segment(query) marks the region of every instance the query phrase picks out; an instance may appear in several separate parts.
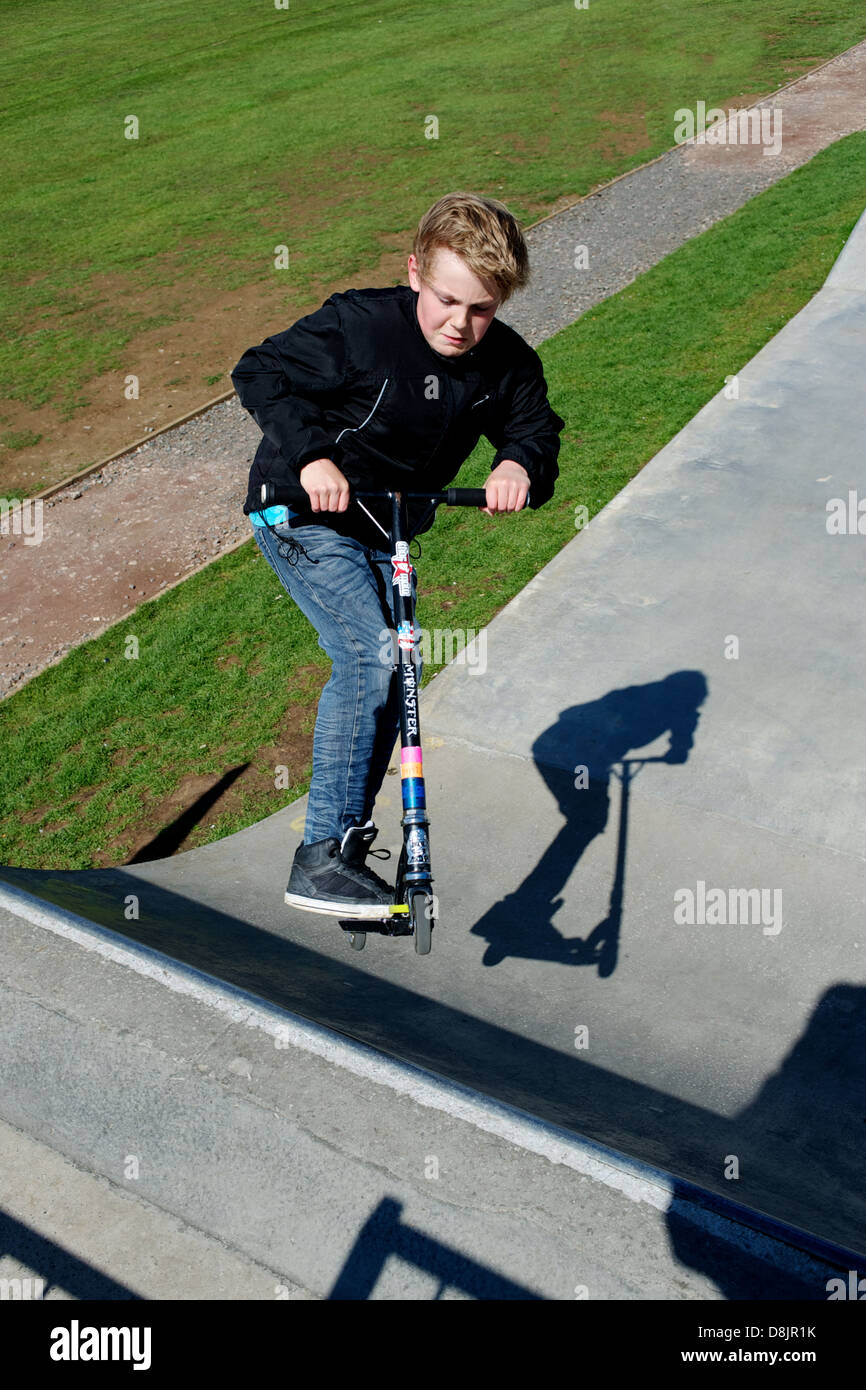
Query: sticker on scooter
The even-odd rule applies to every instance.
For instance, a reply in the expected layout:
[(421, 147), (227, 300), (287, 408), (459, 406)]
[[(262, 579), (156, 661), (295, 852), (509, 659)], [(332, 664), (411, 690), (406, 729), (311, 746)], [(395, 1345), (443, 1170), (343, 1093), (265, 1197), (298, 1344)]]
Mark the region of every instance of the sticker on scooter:
[(429, 851), (426, 833), (421, 828), (413, 827), (409, 834), (406, 844), (407, 860), (410, 867), (424, 864), (427, 860)]
[(408, 597), (412, 595), (412, 577), (413, 569), (409, 556), (409, 544), (398, 540), (395, 547), (395, 554), (391, 559), (393, 570), (392, 585), (396, 585), (401, 596)]
[(401, 750), (401, 778), (423, 778), (423, 767), (422, 752), (420, 747), (408, 747)]
[(402, 650), (411, 651), (414, 644), (413, 625), (409, 622), (405, 620), (400, 622), (397, 628), (397, 639), (398, 647)]

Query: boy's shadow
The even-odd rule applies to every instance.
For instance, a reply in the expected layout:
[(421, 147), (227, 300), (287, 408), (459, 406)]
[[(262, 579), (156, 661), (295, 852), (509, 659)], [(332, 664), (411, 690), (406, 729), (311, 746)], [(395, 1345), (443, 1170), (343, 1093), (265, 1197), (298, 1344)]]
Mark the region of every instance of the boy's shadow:
[[(611, 691), (599, 700), (568, 708), (533, 744), (533, 755), (538, 769), (555, 798), (566, 821), (533, 870), (515, 891), (491, 907), (470, 930), (490, 943), (481, 963), (490, 967), (511, 956), (550, 960), (570, 965), (597, 965), (600, 978), (611, 975), (616, 966), (623, 904), (628, 828), (629, 786), (646, 762), (685, 763), (708, 687), (703, 673), (684, 669), (654, 683)], [(559, 895), (581, 855), (607, 825), (610, 803), (609, 787), (612, 774), (621, 782), (616, 864), (608, 914), (586, 938), (564, 938), (550, 919), (565, 901)], [(627, 758), (629, 751), (645, 747), (669, 732), (671, 745), (664, 755), (647, 758)], [(561, 765), (565, 759), (575, 771), (565, 771)]]

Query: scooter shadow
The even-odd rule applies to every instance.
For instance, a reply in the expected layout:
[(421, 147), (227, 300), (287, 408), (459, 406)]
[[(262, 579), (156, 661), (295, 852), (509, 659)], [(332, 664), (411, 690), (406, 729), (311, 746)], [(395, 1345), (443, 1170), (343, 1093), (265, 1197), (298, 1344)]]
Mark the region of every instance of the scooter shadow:
[[(656, 762), (685, 763), (709, 686), (702, 672), (682, 670), (656, 682), (614, 690), (598, 700), (564, 709), (556, 723), (543, 732), (532, 746), (535, 763), (566, 820), (536, 866), (516, 890), (490, 907), (470, 931), (489, 942), (481, 963), (491, 968), (511, 956), (577, 966), (596, 966), (600, 978), (610, 977), (617, 965), (622, 918), (627, 854), (630, 786), (644, 765)], [(564, 938), (551, 920), (564, 903), (561, 891), (589, 844), (606, 829), (610, 810), (610, 783), (615, 778), (620, 784), (618, 835), (615, 868), (607, 916), (584, 938)], [(629, 751), (649, 746), (666, 733), (671, 737), (668, 752), (658, 757), (628, 758)], [(586, 769), (579, 773), (562, 768), (564, 749), (571, 769)]]

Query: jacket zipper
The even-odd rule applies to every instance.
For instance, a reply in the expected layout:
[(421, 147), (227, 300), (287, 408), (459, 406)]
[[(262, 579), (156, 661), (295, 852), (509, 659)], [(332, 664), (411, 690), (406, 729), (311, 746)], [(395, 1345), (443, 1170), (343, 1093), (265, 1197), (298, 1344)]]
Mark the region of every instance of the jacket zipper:
[(353, 427), (344, 427), (337, 436), (335, 443), (338, 443), (344, 434), (348, 432), (357, 432), (365, 427), (373, 416), (381, 401), (383, 395), (390, 379), (386, 378), (383, 383), (375, 403), (366, 418), (362, 421), (360, 425)]

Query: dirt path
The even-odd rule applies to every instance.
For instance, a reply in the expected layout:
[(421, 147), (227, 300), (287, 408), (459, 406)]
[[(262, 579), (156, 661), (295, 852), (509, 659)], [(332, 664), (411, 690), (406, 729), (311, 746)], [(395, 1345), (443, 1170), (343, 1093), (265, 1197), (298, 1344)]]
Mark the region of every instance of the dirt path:
[[(156, 438), (43, 504), (41, 543), (15, 531), (15, 514), (8, 515), (0, 542), (0, 582), (3, 594), (3, 635), (0, 639), (0, 694), (10, 693), (70, 650), (133, 612), (137, 604), (176, 583), (249, 537), (252, 528), (242, 514), (248, 468), (259, 437), (258, 429), (233, 399)], [(503, 317), (536, 344), (621, 288), (654, 263), (843, 136), (866, 127), (866, 41), (818, 70), (756, 104), (782, 111), (782, 144), (778, 155), (767, 157), (759, 144), (681, 145), (536, 226), (528, 234), (533, 264), (532, 289), (515, 298)], [(248, 345), (276, 328), (265, 323), (252, 337), (239, 331), (240, 315), (225, 314), (235, 322), (236, 336), (227, 355), (228, 369)], [(367, 282), (390, 284), (404, 262), (392, 249)], [(575, 275), (572, 250), (577, 243), (590, 247), (589, 269)], [(756, 102), (753, 96), (723, 103), (728, 110)]]

